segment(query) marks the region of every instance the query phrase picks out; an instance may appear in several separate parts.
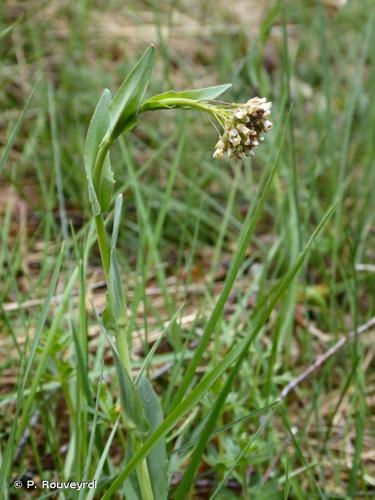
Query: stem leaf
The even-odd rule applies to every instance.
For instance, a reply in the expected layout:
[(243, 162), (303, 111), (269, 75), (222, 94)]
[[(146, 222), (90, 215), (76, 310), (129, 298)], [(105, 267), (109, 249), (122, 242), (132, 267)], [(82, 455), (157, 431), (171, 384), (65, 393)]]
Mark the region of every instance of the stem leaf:
[(120, 332), (125, 333), (127, 321), (127, 311), (125, 295), (121, 279), (121, 276), (116, 256), (116, 245), (118, 236), (122, 205), (122, 196), (120, 193), (116, 199), (114, 213), (114, 222), (111, 242), (109, 275), (108, 280), (108, 290), (106, 307), (103, 313), (103, 321), (107, 329), (116, 335)]
[(111, 92), (106, 88), (101, 95), (90, 123), (86, 138), (84, 154), (84, 162), (88, 185), (89, 196), (94, 216), (98, 215), (102, 212), (108, 210), (112, 195), (114, 181), (110, 163), (109, 152), (105, 155), (103, 168), (100, 177), (95, 179), (95, 167), (101, 144), (109, 126), (110, 120), (109, 107), (111, 100)]
[(119, 135), (133, 127), (137, 121), (138, 113), (150, 80), (155, 60), (155, 47), (150, 45), (125, 79), (120, 88), (114, 97), (110, 105), (110, 116), (111, 114), (110, 125), (107, 132), (108, 143), (112, 143)]
[(147, 100), (142, 104), (142, 111), (150, 110), (155, 108), (159, 109), (163, 108), (161, 107), (170, 108), (170, 105), (166, 104), (163, 106), (163, 101), (167, 99), (175, 98), (188, 99), (192, 99), (198, 101), (210, 101), (215, 99), (231, 87), (230, 83), (198, 89), (189, 90), (183, 91), (175, 91), (171, 90), (154, 96)]

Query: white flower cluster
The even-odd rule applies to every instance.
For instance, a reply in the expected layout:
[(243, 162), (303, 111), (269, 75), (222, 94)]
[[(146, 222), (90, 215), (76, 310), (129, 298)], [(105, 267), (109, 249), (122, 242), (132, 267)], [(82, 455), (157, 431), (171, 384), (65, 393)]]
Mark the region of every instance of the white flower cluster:
[(221, 159), (226, 151), (229, 157), (240, 159), (254, 153), (254, 149), (258, 144), (264, 140), (263, 134), (269, 131), (272, 127), (272, 123), (268, 118), (271, 113), (272, 103), (263, 98), (256, 97), (237, 107), (225, 122), (224, 133), (216, 145), (213, 157), (217, 159)]

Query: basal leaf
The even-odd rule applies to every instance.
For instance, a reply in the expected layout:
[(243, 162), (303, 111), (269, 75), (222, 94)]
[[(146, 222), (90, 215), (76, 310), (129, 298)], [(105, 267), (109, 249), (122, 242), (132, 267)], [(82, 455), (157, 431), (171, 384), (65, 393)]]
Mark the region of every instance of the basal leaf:
[(155, 59), (155, 47), (151, 44), (128, 75), (113, 99), (110, 106), (110, 126), (107, 134), (107, 138), (110, 143), (114, 140), (122, 133), (132, 127), (136, 123), (139, 110), (149, 83)]
[[(133, 471), (133, 473), (124, 483), (123, 490), (124, 488), (124, 497), (128, 500), (139, 500), (140, 496), (139, 486), (138, 485), (138, 481), (135, 473)], [(132, 455), (129, 455), (129, 460), (131, 459)]]
[(108, 209), (112, 194), (113, 184), (113, 176), (110, 165), (109, 152), (106, 155), (103, 168), (100, 176), (95, 175), (95, 166), (101, 144), (109, 126), (110, 121), (109, 108), (111, 100), (111, 92), (106, 88), (101, 95), (90, 123), (86, 138), (84, 154), (84, 162), (88, 184), (89, 196), (92, 207), (93, 214), (98, 215), (102, 212)]
[[(151, 450), (147, 457), (148, 469), (155, 499), (162, 500), (167, 499), (168, 489), (168, 472), (167, 468), (168, 462), (167, 457), (165, 436), (161, 438)], [(138, 382), (137, 387), (138, 393), (143, 405), (146, 417), (150, 424), (152, 433), (162, 423), (163, 419), (162, 409), (158, 397), (147, 377), (141, 376)]]
[[(133, 471), (124, 483), (123, 488), (124, 493), (124, 497), (128, 500), (139, 500), (141, 497), (141, 492), (137, 476), (136, 471)], [(133, 440), (129, 439), (127, 445), (125, 463), (129, 463), (133, 456), (133, 452), (132, 441)]]
[(120, 397), (122, 408), (125, 414), (125, 424), (127, 428), (133, 435), (143, 439), (147, 436), (150, 427), (147, 419), (145, 413), (141, 399), (132, 380), (126, 370), (118, 355), (117, 351), (114, 351), (112, 343), (112, 350), (114, 355), (119, 384)]

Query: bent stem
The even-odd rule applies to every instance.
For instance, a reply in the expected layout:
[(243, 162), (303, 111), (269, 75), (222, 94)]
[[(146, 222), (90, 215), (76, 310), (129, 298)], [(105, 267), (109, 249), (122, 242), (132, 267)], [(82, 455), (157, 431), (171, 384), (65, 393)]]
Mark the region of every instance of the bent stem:
[(171, 97), (153, 101), (152, 99), (146, 100), (140, 108), (139, 113), (147, 111), (177, 109), (193, 109), (207, 113), (214, 117), (224, 128), (225, 122), (231, 115), (230, 109), (237, 107), (234, 104), (227, 109), (209, 104), (209, 103), (187, 98), (177, 97)]
[(110, 257), (110, 249), (105, 228), (104, 220), (102, 214), (95, 216), (95, 222), (97, 238), (103, 268), (107, 285), (108, 287), (109, 279)]

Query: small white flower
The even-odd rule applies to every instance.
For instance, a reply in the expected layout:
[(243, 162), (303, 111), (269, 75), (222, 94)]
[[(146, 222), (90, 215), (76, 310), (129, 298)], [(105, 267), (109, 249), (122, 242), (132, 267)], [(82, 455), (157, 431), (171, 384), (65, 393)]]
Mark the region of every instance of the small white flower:
[(238, 108), (234, 113), (234, 117), (239, 120), (241, 120), (245, 118), (247, 114), (246, 109), (242, 108)]
[(267, 102), (261, 106), (264, 112), (264, 116), (270, 116), (272, 107), (272, 103), (271, 102)]
[(232, 128), (229, 133), (229, 142), (235, 147), (240, 145), (241, 143), (241, 138), (239, 133), (237, 129), (233, 128)]
[(222, 150), (216, 149), (213, 154), (213, 158), (216, 159), (222, 159), (224, 154), (224, 151)]
[(217, 143), (215, 147), (215, 150), (213, 156), (216, 159), (222, 159), (225, 151), (226, 147), (225, 141), (221, 138)]
[(250, 134), (250, 130), (244, 125), (246, 124), (240, 123), (237, 125), (237, 129), (244, 138), (248, 137), (252, 134)]
[(264, 127), (266, 130), (267, 131), (271, 129), (272, 127), (272, 122), (268, 120), (267, 119), (264, 123)]

